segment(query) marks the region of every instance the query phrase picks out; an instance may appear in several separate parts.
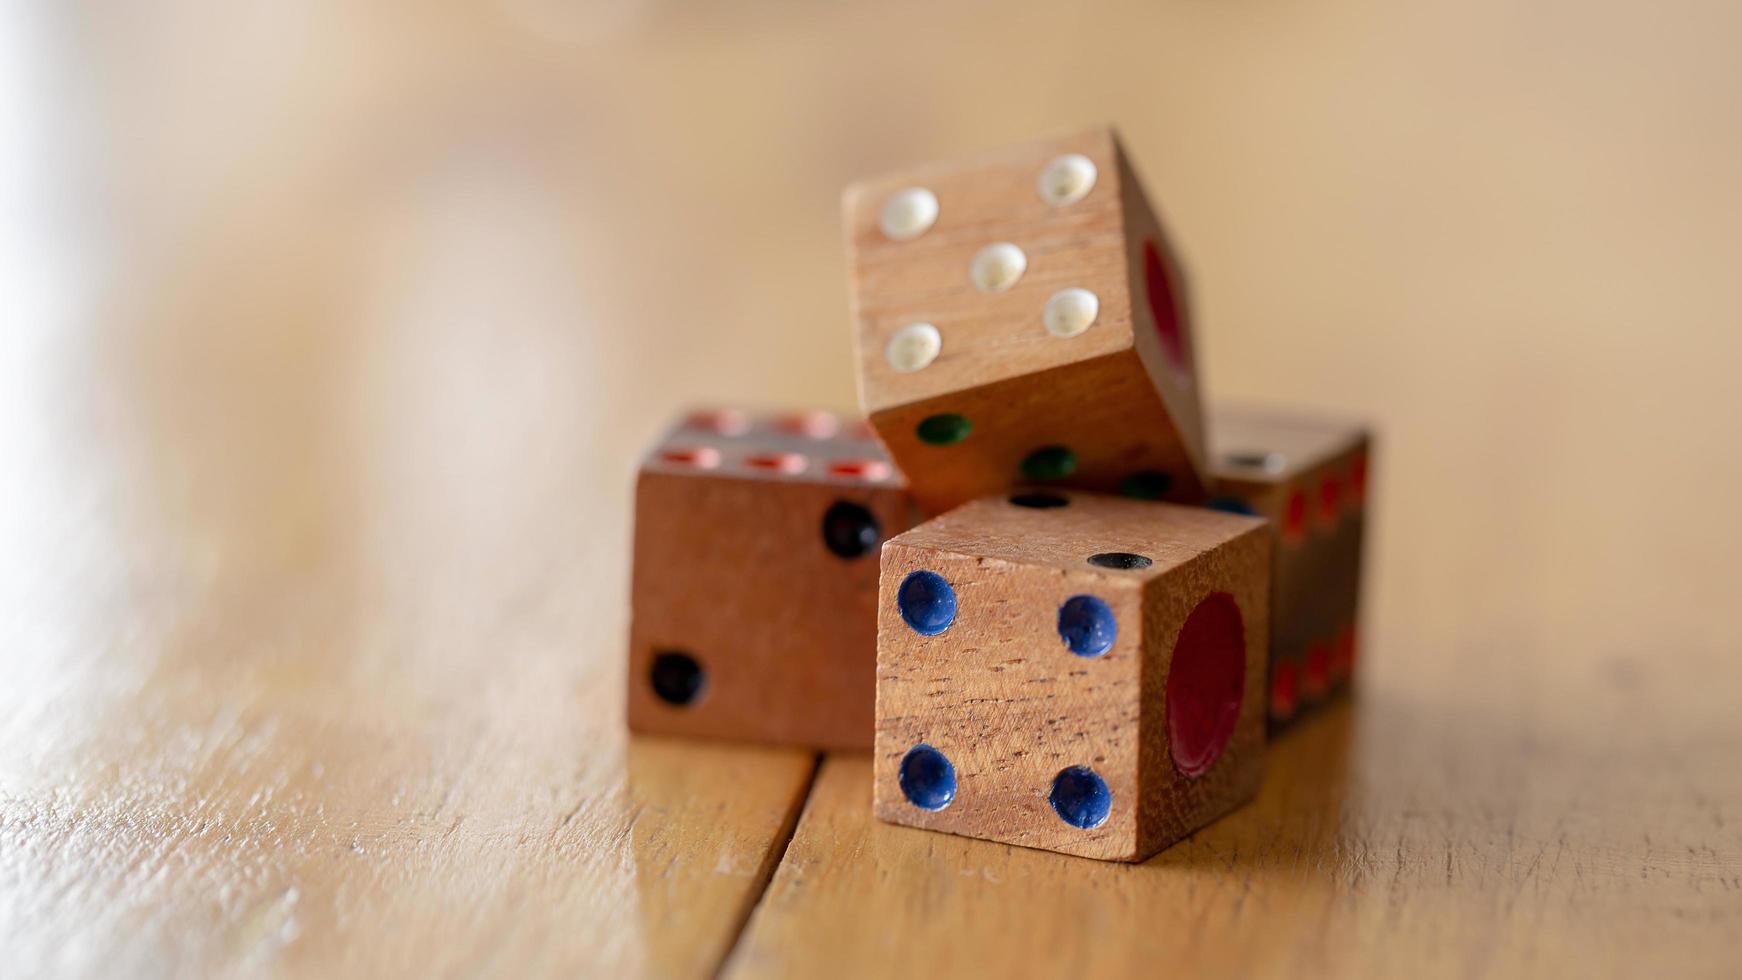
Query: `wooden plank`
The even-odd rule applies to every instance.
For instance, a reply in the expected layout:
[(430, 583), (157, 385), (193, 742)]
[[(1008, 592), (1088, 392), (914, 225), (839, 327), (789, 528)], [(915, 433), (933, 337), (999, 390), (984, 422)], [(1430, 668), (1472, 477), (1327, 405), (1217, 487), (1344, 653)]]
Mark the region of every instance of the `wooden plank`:
[[(142, 601), (106, 643), (15, 655), (0, 697), (5, 758), (0, 763), (0, 941), (12, 976), (186, 976), (270, 972), (315, 976), (460, 975), (709, 976), (725, 954), (767, 877), (807, 789), (814, 758), (808, 752), (689, 744), (624, 736), (615, 669), (575, 669), (559, 636), (517, 637), (505, 616), (495, 643), (417, 646), (380, 637), (381, 622), (362, 609), (319, 609), (304, 593), (278, 598), (212, 584)], [(52, 614), (24, 624), (36, 636), (77, 630)]]
[(782, 866), (727, 969), (726, 976), (1218, 976), (1729, 975), (1734, 967), (1732, 938), (1742, 926), (1742, 843), (1735, 828), (1742, 801), (1732, 760), (1742, 744), (1733, 721), (1702, 739), (1666, 735), (1618, 752), (1619, 738), (1581, 742), (1522, 718), (1455, 712), (1378, 693), (1353, 712), (1346, 701), (1302, 725), (1275, 746), (1258, 801), (1142, 865), (1120, 866), (878, 823), (870, 816), (870, 760), (859, 755), (828, 758)]
[[(836, 192), (858, 172), (981, 150), (1094, 118), (1120, 121), (1199, 278), (1209, 392), (1372, 415), (1381, 439), (1360, 711), (1307, 727), (1282, 746), (1260, 803), (1145, 866), (1117, 869), (863, 823), (864, 806), (812, 808), (798, 864), (743, 947), (743, 974), (826, 965), (827, 975), (950, 962), (951, 929), (983, 960), (1030, 974), (1074, 952), (1144, 972), (1354, 973), (1733, 974), (1739, 863), (1736, 583), (1742, 582), (1742, 437), (1732, 391), (1742, 345), (1736, 290), (1742, 144), (1733, 111), (1742, 5), (1720, 5), (1651, 29), (1624, 5), (1392, 5), (1104, 4), (1067, 24), (1047, 8), (990, 19), (979, 5), (729, 14), (712, 5), (666, 5), (626, 18), (616, 5), (333, 4), (321, 17), (170, 0), (66, 15), (4, 14), (6, 199), (23, 205), (0, 233), (0, 539), (0, 941), (7, 975), (678, 972), (718, 955), (809, 760), (623, 741), (619, 726), (628, 474), (661, 417), (688, 399), (852, 402)], [(1549, 61), (1516, 40), (1556, 37)], [(965, 36), (998, 55), (961, 58)], [(833, 794), (868, 782), (834, 771)]]
[[(814, 753), (629, 739), (623, 719), (627, 550), (622, 525), (630, 463), (643, 435), (630, 426), (603, 427), (589, 388), (544, 368), (569, 356), (567, 322), (510, 329), (465, 313), (469, 278), (434, 275), (427, 260), (396, 266), (440, 312), (370, 321), (353, 272), (368, 263), (288, 204), (289, 214), (240, 207), (205, 253), (200, 289), (165, 288), (108, 320), (18, 323), (0, 369), (0, 803), (0, 941), (7, 976), (711, 975), (731, 945), (786, 839), (815, 767)], [(372, 234), (389, 236), (415, 216), (388, 210)]]

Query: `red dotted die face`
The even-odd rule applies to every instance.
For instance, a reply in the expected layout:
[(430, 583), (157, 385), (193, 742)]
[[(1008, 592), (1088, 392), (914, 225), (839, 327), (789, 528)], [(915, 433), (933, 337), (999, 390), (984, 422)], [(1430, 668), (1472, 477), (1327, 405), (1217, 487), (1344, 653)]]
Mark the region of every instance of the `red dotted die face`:
[(789, 433), (814, 439), (828, 439), (836, 435), (840, 428), (839, 419), (832, 413), (824, 411), (806, 411), (781, 415), (776, 420), (776, 427)]
[(717, 467), (721, 460), (720, 452), (712, 447), (702, 446), (674, 448), (663, 451), (659, 456), (662, 461), (677, 465), (691, 466), (702, 469), (712, 469)]
[(1154, 241), (1144, 243), (1143, 257), (1146, 292), (1149, 306), (1162, 349), (1171, 366), (1180, 374), (1189, 374), (1182, 319), (1171, 275), (1161, 254)]
[(876, 431), (868, 421), (858, 421), (849, 426), (848, 433), (851, 438), (861, 441), (877, 441)]
[(1342, 488), (1340, 479), (1334, 474), (1325, 476), (1319, 486), (1320, 517), (1328, 525), (1335, 524), (1340, 517), (1340, 509), (1342, 498)]
[(1277, 721), (1285, 720), (1293, 715), (1297, 706), (1299, 671), (1297, 663), (1292, 659), (1282, 659), (1273, 664), (1272, 669), (1270, 691), (1270, 716)]
[(752, 455), (745, 458), (745, 465), (759, 470), (789, 474), (796, 474), (804, 471), (808, 464), (807, 458), (801, 454), (785, 452), (775, 452)]
[(1308, 506), (1305, 492), (1298, 490), (1291, 494), (1285, 507), (1283, 523), (1283, 534), (1286, 541), (1297, 542), (1305, 536)]
[(882, 460), (870, 459), (847, 459), (832, 461), (828, 466), (828, 473), (837, 476), (860, 479), (872, 482), (881, 482), (887, 480), (892, 472), (891, 466)]
[(1302, 685), (1307, 696), (1317, 699), (1323, 697), (1329, 689), (1330, 644), (1326, 641), (1309, 646), (1307, 653)]
[(686, 427), (727, 436), (740, 436), (750, 429), (750, 421), (746, 413), (733, 409), (699, 411), (691, 414), (686, 421)]
[(1354, 635), (1352, 627), (1346, 625), (1338, 633), (1331, 647), (1330, 668), (1330, 675), (1333, 682), (1340, 682), (1347, 679), (1352, 673), (1354, 650)]
[(1245, 676), (1245, 639), (1242, 613), (1231, 595), (1218, 592), (1204, 598), (1186, 619), (1174, 646), (1166, 687), (1166, 721), (1171, 753), (1177, 771), (1188, 777), (1197, 777), (1211, 769), (1233, 733), (1243, 700)]

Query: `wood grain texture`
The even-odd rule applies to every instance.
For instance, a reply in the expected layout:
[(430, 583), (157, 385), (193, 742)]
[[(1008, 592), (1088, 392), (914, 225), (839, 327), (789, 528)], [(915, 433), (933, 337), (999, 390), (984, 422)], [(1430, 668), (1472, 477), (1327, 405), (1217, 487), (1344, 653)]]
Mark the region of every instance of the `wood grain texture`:
[[(1202, 420), (1183, 273), (1113, 131), (1100, 129), (862, 181), (843, 196), (861, 404), (892, 454), (909, 474), (921, 506), (933, 514), (1022, 480), (1021, 461), (1036, 448), (1058, 444), (1072, 449), (1080, 463), (1066, 485), (1111, 492), (1135, 472), (1167, 473), (1166, 499), (1201, 500), (1204, 485)], [(891, 194), (919, 185), (937, 194), (940, 210), (935, 226), (913, 240), (891, 240), (878, 219)], [(1066, 153), (1093, 159), (1098, 174), (1092, 191), (1074, 203), (1055, 206), (1035, 189), (1044, 167)], [(1007, 241), (1024, 250), (1028, 269), (1007, 291), (987, 293), (974, 288), (968, 273), (973, 256), (990, 244)], [(1100, 299), (1095, 323), (1073, 337), (1052, 336), (1043, 324), (1042, 312), (1051, 296), (1063, 288), (1086, 288)], [(937, 359), (918, 371), (898, 372), (886, 359), (885, 348), (897, 331), (916, 322), (933, 324), (944, 338)], [(1177, 361), (1163, 351), (1148, 295), (1145, 247), (1155, 248), (1181, 334)], [(930, 446), (915, 433), (919, 421), (943, 412), (965, 415), (975, 427), (965, 441)]]
[(1275, 536), (1273, 579), (1270, 715), (1273, 723), (1283, 724), (1328, 698), (1350, 680), (1358, 648), (1362, 556), (1365, 533), (1372, 438), (1364, 425), (1297, 411), (1216, 404), (1209, 411), (1213, 484), (1216, 495), (1232, 499), (1270, 520)]
[[(877, 662), (876, 814), (891, 822), (1103, 859), (1141, 860), (1244, 801), (1255, 790), (1262, 760), (1270, 542), (1266, 527), (1256, 518), (1073, 492), (1064, 506), (1034, 509), (993, 497), (966, 505), (890, 540), (884, 547)], [(1173, 670), (1183, 625), (1205, 599), (1219, 593), (1232, 596), (1245, 622), (1228, 655), (1235, 658), (1237, 711), (1209, 770), (1188, 775), (1176, 765), (1169, 715), (1175, 697), (1190, 697), (1193, 680)], [(905, 623), (896, 599), (904, 579), (922, 569), (940, 575), (954, 588), (955, 621), (938, 635), (923, 636)], [(1064, 822), (1049, 803), (1056, 775), (1077, 765), (1094, 770), (1112, 793), (1106, 822), (1082, 830)], [(940, 751), (954, 764), (955, 799), (936, 811), (913, 805), (900, 786), (903, 758), (918, 744)], [(1085, 594), (1104, 602), (1118, 626), (1110, 646), (1096, 656), (1075, 656), (1060, 635), (1061, 606)], [(1093, 566), (1086, 559), (1107, 552), (1133, 553), (1153, 560), (1146, 569), (1116, 570)]]
[[(149, 296), (70, 327), (49, 318), (10, 323), (0, 379), (0, 781), (0, 972), (17, 977), (356, 976), (709, 976), (730, 947), (802, 802), (815, 761), (811, 751), (694, 745), (626, 736), (622, 697), (630, 473), (646, 433), (605, 407), (566, 317), (542, 320), (536, 299), (552, 286), (525, 251), (491, 247), (475, 258), (475, 231), (448, 240), (370, 194), (337, 209), (362, 224), (332, 238), (334, 217), (254, 201), (186, 244), (200, 250), (196, 289), (166, 277)], [(431, 307), (387, 315), (358, 283), (369, 276), (407, 279)], [(431, 252), (387, 259), (362, 246), (415, 229)], [(497, 275), (513, 285), (478, 307), (476, 288)], [(468, 276), (447, 275), (440, 255), (467, 254)]]
[[(1728, 781), (1721, 801), (1706, 792), (1726, 771), (1737, 741), (1678, 745), (1673, 766), (1639, 766), (1633, 753), (1669, 748), (1657, 741), (1615, 753), (1624, 739), (1570, 740), (1561, 723), (1430, 710), (1417, 701), (1368, 698), (1366, 690), (1299, 724), (1271, 747), (1258, 799), (1142, 865), (1107, 864), (882, 823), (867, 814), (870, 761), (849, 755), (828, 758), (786, 856), (727, 971), (727, 977), (944, 975), (1229, 976), (1727, 976), (1733, 971), (1719, 939), (1742, 921), (1736, 872), (1742, 851), (1730, 826), (1717, 827), (1716, 812), (1739, 803)], [(1593, 776), (1607, 765), (1620, 786)], [(1654, 806), (1638, 808), (1631, 794), (1648, 795)]]
[[(457, 598), (439, 589), (395, 618), (357, 625), (358, 603), (285, 570), (249, 570), (227, 561), (184, 581), (161, 556), (134, 553), (136, 587), (154, 597), (56, 656), (49, 636), (10, 656), (5, 763), (0, 769), (0, 935), (13, 976), (160, 976), (286, 974), (337, 976), (602, 973), (656, 977), (708, 975), (726, 951), (762, 885), (808, 786), (812, 757), (803, 751), (713, 747), (623, 738), (616, 672), (570, 662), (559, 636), (575, 634), (508, 606), (475, 627), (437, 611)], [(100, 575), (105, 563), (90, 556), (72, 568)]]
[(1023, 976), (1062, 963), (1125, 976), (1734, 977), (1742, 922), (1742, 658), (1733, 606), (1742, 581), (1742, 428), (1734, 381), (1742, 355), (1742, 112), (1742, 4), (1683, 5), (1661, 17), (1632, 3), (1429, 2), (970, 4), (340, 3), (0, 4), (0, 668), (0, 944), (6, 976), (673, 975), (719, 951), (763, 853), (749, 830), (776, 825), (806, 756), (622, 737), (632, 473), (672, 410), (695, 399), (851, 406), (854, 378), (838, 194), (856, 176), (1115, 120), (1192, 263), (1199, 366), (1210, 393), (1370, 418), (1379, 433), (1357, 698), (1277, 742), (1258, 801), (1144, 865), (1123, 867), (884, 825), (871, 818), (868, 756), (830, 772), (738, 963), (741, 976), (832, 976), (983, 963)]
[[(814, 412), (785, 416), (820, 426), (816, 437), (785, 431), (777, 414), (743, 415), (745, 431), (723, 434), (680, 421), (647, 456), (637, 482), (635, 542), (627, 695), (629, 725), (636, 731), (824, 748), (865, 749), (872, 743), (879, 544), (912, 525), (917, 516), (901, 475), (858, 420)], [(675, 703), (658, 695), (650, 678), (661, 655), (689, 657), (705, 675), (695, 699)], [(844, 505), (863, 509), (876, 540), (847, 542), (863, 549), (845, 556), (827, 548), (825, 524), (832, 509)], [(770, 462), (802, 468), (792, 472), (765, 468)], [(863, 474), (868, 466), (881, 467), (874, 480)], [(835, 471), (843, 463), (857, 468), (853, 474)]]

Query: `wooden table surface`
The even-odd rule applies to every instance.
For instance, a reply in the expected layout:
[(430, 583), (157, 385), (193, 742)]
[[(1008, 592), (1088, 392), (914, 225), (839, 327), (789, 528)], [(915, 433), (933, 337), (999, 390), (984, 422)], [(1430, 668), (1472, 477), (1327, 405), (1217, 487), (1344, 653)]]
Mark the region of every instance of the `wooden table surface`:
[[(252, 6), (172, 1), (7, 8), (0, 24), (0, 631), (0, 971), (9, 976), (712, 975), (1735, 976), (1742, 925), (1742, 398), (1742, 186), (1741, 7), (1693, 3), (1649, 14), (1621, 4), (1383, 3), (812, 5), (762, 0), (726, 9), (512, 0), (455, 9), (405, 3)], [(880, 825), (870, 819), (867, 757), (627, 738), (621, 711), (631, 461), (671, 411), (692, 400), (849, 406), (853, 400), (836, 193), (853, 176), (1106, 119), (1121, 125), (1192, 266), (1211, 391), (1372, 417), (1379, 429), (1360, 697), (1275, 744), (1259, 800), (1142, 866), (1116, 866)]]

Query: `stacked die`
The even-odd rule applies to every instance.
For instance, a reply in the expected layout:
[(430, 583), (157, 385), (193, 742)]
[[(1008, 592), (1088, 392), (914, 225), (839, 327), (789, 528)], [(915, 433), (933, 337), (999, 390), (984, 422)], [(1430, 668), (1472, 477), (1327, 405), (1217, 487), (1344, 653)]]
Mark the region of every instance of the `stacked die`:
[(887, 821), (1106, 859), (1141, 860), (1250, 796), (1256, 790), (1264, 734), (1263, 689), (1270, 542), (1262, 521), (1213, 511), (1078, 492), (984, 497), (892, 539), (883, 551), (882, 606), (879, 612), (875, 809)]
[(1275, 533), (1272, 581), (1270, 716), (1273, 727), (1284, 726), (1346, 685), (1353, 671), (1356, 648), (1356, 618), (1367, 487), (1369, 436), (1360, 425), (1320, 417), (1218, 405), (1210, 411), (1210, 427), (1216, 495), (1209, 503), (1212, 508), (1267, 517)]
[(1257, 789), (1266, 730), (1333, 692), (1352, 669), (1368, 438), (1359, 428), (1229, 410), (1206, 415), (1182, 268), (1115, 134), (1103, 129), (850, 187), (844, 200), (862, 423), (819, 412), (754, 417), (734, 412), (699, 413), (679, 423), (644, 462), (638, 490), (629, 708), (634, 729), (840, 748), (873, 746), (875, 813), (891, 822), (1110, 860), (1142, 860), (1248, 799)]
[(819, 411), (752, 413), (732, 408), (693, 411), (674, 424), (643, 461), (636, 488), (628, 722), (634, 731), (834, 748), (866, 748), (871, 742), (879, 545), (887, 535), (909, 528), (916, 519), (904, 481), (862, 422)]
[(1195, 504), (1205, 497), (1204, 437), (1183, 275), (1113, 133), (1104, 130), (1054, 142), (1030, 145), (957, 166), (936, 167), (863, 183), (847, 190), (845, 204), (861, 403), (885, 445), (911, 476), (915, 498), (931, 514), (1028, 480)]

